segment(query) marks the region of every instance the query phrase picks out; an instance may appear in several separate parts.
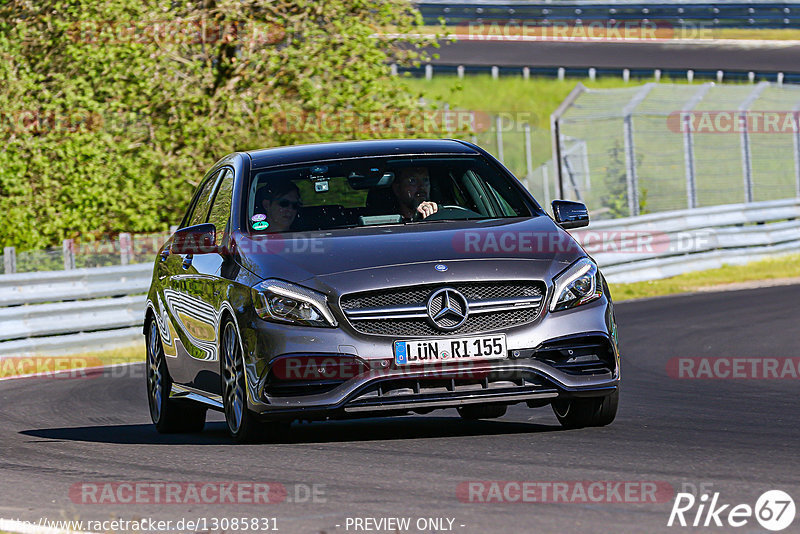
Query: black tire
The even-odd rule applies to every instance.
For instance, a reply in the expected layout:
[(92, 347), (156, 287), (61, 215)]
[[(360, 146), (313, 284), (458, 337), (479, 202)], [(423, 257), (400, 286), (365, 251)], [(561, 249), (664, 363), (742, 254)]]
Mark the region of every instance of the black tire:
[(152, 421), (159, 433), (194, 433), (201, 432), (205, 426), (206, 416), (206, 408), (187, 401), (169, 398), (173, 382), (169, 374), (158, 328), (155, 320), (149, 320), (146, 342), (147, 362), (146, 377), (148, 402)]
[(464, 419), (468, 420), (491, 419), (502, 417), (507, 412), (507, 405), (502, 405), (493, 404), (489, 405), (467, 405), (458, 407), (457, 410), (460, 416)]
[(226, 423), (230, 436), (238, 443), (248, 443), (266, 441), (273, 441), (284, 436), (291, 422), (262, 422), (247, 406), (247, 388), (242, 349), (237, 329), (232, 320), (228, 319), (223, 325), (220, 352), (221, 377), (222, 394)]
[(619, 391), (618, 389), (608, 396), (596, 398), (578, 398), (567, 400), (556, 401), (552, 403), (553, 410), (561, 425), (565, 428), (576, 428), (605, 426), (614, 421), (617, 412), (619, 399)]

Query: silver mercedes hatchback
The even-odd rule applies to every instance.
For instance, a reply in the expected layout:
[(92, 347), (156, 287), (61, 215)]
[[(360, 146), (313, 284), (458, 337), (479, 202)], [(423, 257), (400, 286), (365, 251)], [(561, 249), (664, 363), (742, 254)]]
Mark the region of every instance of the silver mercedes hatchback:
[(510, 404), (525, 403), (532, 408), (551, 405), (560, 423), (567, 427), (600, 426), (613, 422), (618, 406), (619, 355), (613, 309), (608, 287), (596, 264), (565, 229), (588, 225), (587, 207), (576, 202), (554, 201), (552, 219), (508, 170), (479, 146), (456, 140), (385, 140), (294, 146), (231, 154), (218, 161), (202, 178), (179, 228), (157, 255), (146, 308), (147, 388), (151, 417), (159, 432), (201, 431), (209, 408), (224, 412), (229, 432), (237, 442), (263, 438), (295, 421), (400, 415), (453, 408), (465, 419), (500, 418)]

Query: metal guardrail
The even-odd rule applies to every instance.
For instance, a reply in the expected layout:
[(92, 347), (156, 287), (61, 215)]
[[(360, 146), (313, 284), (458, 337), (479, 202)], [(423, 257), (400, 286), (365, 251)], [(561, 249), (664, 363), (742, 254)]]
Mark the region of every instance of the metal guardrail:
[(677, 25), (704, 25), (709, 27), (760, 28), (800, 28), (800, 8), (793, 2), (730, 1), (719, 3), (696, 1), (645, 2), (639, 1), (585, 1), (578, 2), (562, 1), (555, 2), (539, 1), (509, 1), (485, 0), (453, 2), (449, 0), (425, 0), (416, 4), (427, 24), (438, 24), (439, 19), (444, 19), (447, 24), (466, 24), (478, 21), (489, 23), (513, 20), (518, 22), (537, 21), (564, 21), (572, 24), (577, 18), (587, 21), (611, 20), (620, 21), (644, 19)]
[(149, 287), (152, 275), (152, 264), (145, 263), (126, 266), (121, 266), (14, 274), (0, 276), (0, 307), (49, 302), (129, 295), (139, 293), (145, 293)]
[[(606, 278), (612, 283), (633, 282), (660, 279), (687, 272), (717, 268), (725, 264), (741, 264), (771, 256), (800, 251), (800, 198), (656, 213), (621, 219), (598, 221), (591, 224), (588, 230), (574, 232), (601, 267)], [(593, 251), (593, 243), (599, 243), (600, 250)]]
[[(599, 26), (608, 30), (608, 42), (618, 40), (613, 30), (620, 27), (647, 28), (646, 33), (657, 27), (659, 40), (702, 43), (698, 53), (702, 54), (704, 45), (721, 40), (708, 38), (708, 32), (721, 28), (792, 29), (800, 28), (800, 6), (794, 1), (728, 0), (720, 4), (701, 0), (644, 1), (636, 0), (496, 0), (424, 0), (416, 3), (426, 24), (437, 27), (443, 19), (451, 34), (472, 36), (479, 41), (502, 39), (519, 42), (530, 39), (581, 43), (587, 40), (586, 28)], [(592, 60), (580, 65), (571, 61), (561, 65), (536, 62), (526, 66), (502, 53), (491, 66), (481, 60), (475, 61), (435, 59), (425, 66), (396, 67), (396, 72), (430, 79), (434, 66), (438, 74), (490, 74), (494, 77), (505, 76), (574, 78), (621, 77), (626, 81), (633, 79), (685, 78), (690, 84), (694, 80), (710, 80), (736, 82), (763, 80), (784, 83), (800, 83), (800, 72), (790, 64), (780, 68), (761, 68), (757, 61), (748, 67), (693, 68), (689, 66), (669, 68), (655, 67), (649, 68), (635, 61), (631, 64), (619, 63), (623, 59), (598, 67)], [(658, 42), (653, 34), (642, 41)], [(737, 43), (733, 38), (728, 44)]]
[(790, 243), (785, 243), (780, 245), (757, 247), (750, 247), (746, 249), (717, 250), (704, 253), (655, 259), (604, 268), (603, 272), (609, 282), (614, 283), (621, 283), (654, 280), (672, 277), (684, 273), (719, 268), (727, 264), (739, 265), (784, 254), (796, 253), (800, 252), (800, 239)]
[[(130, 346), (143, 341), (142, 326), (128, 328), (94, 332), (81, 332), (67, 335), (46, 337), (29, 338), (18, 340), (0, 342), (0, 358), (7, 357), (20, 357), (36, 355), (52, 355), (71, 354), (111, 349)], [(144, 297), (141, 301), (144, 305)]]
[(106, 330), (127, 327), (138, 324), (142, 319), (144, 297), (139, 296), (85, 300), (6, 308), (0, 309), (0, 324), (2, 324), (2, 336), (6, 339), (18, 339), (32, 337), (49, 336), (79, 332), (89, 327), (94, 330)]
[(747, 82), (752, 83), (756, 80), (774, 82), (778, 84), (800, 84), (800, 72), (748, 71), (709, 69), (667, 68), (635, 68), (619, 67), (597, 68), (589, 66), (581, 67), (531, 67), (503, 66), (502, 60), (498, 60), (498, 65), (458, 65), (442, 64), (441, 60), (435, 60), (429, 64), (418, 66), (397, 67), (396, 71), (401, 74), (408, 74), (415, 77), (433, 79), (433, 73), (451, 76), (455, 75), (462, 79), (467, 75), (490, 75), (494, 78), (507, 77), (521, 77), (526, 80), (532, 77), (544, 77), (555, 78), (561, 81), (568, 79), (583, 79), (587, 78), (591, 81), (605, 77), (620, 77), (624, 80), (654, 80), (659, 81), (663, 78), (672, 80), (685, 79), (690, 83), (701, 80), (723, 82), (742, 83)]
[[(774, 255), (800, 251), (800, 198), (784, 200), (720, 206), (643, 215), (629, 218), (593, 222), (588, 228), (572, 232), (600, 265), (610, 282), (630, 282), (663, 278), (686, 272), (719, 267), (726, 263), (743, 263)], [(0, 357), (39, 354), (63, 354), (107, 349), (140, 341), (146, 291), (151, 281), (152, 263), (127, 266), (7, 275), (0, 276)]]
[(133, 265), (0, 275), (0, 356), (23, 356), (37, 354), (64, 354), (94, 350), (103, 350), (132, 344), (142, 339), (141, 330), (144, 314), (145, 296), (152, 279), (152, 263)]

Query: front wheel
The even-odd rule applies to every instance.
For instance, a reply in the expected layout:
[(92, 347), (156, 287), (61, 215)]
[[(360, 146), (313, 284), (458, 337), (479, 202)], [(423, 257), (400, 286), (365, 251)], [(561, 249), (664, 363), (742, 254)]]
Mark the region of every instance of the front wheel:
[(565, 428), (574, 428), (607, 426), (614, 420), (617, 412), (619, 397), (619, 390), (617, 389), (610, 395), (598, 398), (576, 398), (568, 400), (557, 400), (552, 403), (553, 410), (561, 425)]
[(206, 418), (206, 409), (201, 406), (196, 406), (186, 401), (182, 401), (171, 398), (172, 380), (169, 374), (159, 332), (155, 320), (151, 320), (148, 326), (148, 333), (146, 342), (147, 364), (147, 390), (151, 419), (159, 433), (201, 432), (204, 426)]
[(247, 443), (273, 439), (284, 432), (289, 425), (285, 423), (264, 423), (258, 420), (257, 416), (247, 408), (247, 387), (242, 348), (238, 332), (234, 323), (229, 319), (225, 324), (223, 330), (221, 353), (221, 371), (224, 413), (229, 433), (237, 443)]

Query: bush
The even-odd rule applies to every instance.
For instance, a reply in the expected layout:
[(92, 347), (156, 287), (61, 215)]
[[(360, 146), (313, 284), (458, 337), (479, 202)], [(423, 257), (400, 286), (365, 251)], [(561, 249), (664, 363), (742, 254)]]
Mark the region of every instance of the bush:
[(382, 133), (356, 124), (349, 129), (293, 128), (297, 117), (329, 117), (346, 112), (351, 115), (383, 113), (387, 118), (418, 109), (419, 98), (400, 79), (389, 76), (389, 62), (416, 62), (428, 38), (392, 39), (374, 37), (378, 29), (392, 27), (396, 33), (412, 33), (422, 20), (407, 0), (342, 0), (277, 2), (265, 0), (176, 3), (167, 1), (103, 0), (11, 0), (0, 7), (0, 121), (5, 149), (0, 155), (0, 244), (27, 249), (59, 244), (62, 239), (88, 232), (162, 232), (181, 217), (192, 190), (212, 162), (229, 152), (301, 142), (377, 137)]

